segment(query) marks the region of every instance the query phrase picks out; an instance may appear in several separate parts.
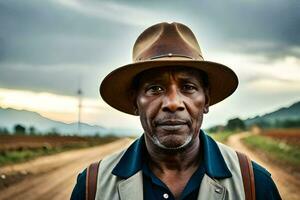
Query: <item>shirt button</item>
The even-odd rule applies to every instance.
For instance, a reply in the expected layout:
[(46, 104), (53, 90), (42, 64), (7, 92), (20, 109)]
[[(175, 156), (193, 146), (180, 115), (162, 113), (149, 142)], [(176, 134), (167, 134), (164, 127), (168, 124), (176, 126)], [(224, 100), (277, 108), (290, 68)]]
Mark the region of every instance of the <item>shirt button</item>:
[(166, 192), (164, 195), (163, 193), (163, 198), (166, 199), (170, 198), (169, 197), (169, 196)]

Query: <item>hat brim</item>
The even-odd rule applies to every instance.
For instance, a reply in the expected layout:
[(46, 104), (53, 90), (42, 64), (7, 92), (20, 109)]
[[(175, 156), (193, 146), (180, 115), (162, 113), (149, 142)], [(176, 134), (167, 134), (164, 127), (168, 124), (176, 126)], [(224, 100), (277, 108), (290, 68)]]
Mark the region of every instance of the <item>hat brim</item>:
[(207, 74), (209, 83), (210, 93), (210, 105), (213, 105), (223, 100), (232, 94), (236, 89), (238, 85), (238, 78), (236, 74), (228, 67), (224, 65), (217, 63), (209, 61), (187, 60), (152, 60), (150, 61), (146, 61), (129, 64), (116, 69), (106, 76), (102, 82), (100, 86), (100, 93), (103, 100), (111, 106), (118, 110), (132, 115), (136, 115), (134, 110), (136, 109), (132, 100), (132, 92), (131, 94), (132, 81), (138, 74), (146, 70), (160, 67), (175, 66), (181, 66), (193, 68), (198, 69), (203, 71)]

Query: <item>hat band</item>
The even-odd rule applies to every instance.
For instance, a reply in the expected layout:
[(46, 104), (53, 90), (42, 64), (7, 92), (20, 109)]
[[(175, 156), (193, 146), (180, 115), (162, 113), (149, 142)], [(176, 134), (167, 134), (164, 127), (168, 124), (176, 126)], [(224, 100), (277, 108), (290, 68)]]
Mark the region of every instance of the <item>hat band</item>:
[(146, 60), (152, 60), (164, 58), (170, 58), (174, 57), (172, 58), (178, 57), (185, 58), (193, 60), (200, 60), (204, 60), (202, 56), (200, 55), (199, 54), (200, 58), (200, 59), (199, 58), (197, 59), (190, 56), (180, 54), (176, 54), (168, 53), (169, 54), (164, 54), (156, 56), (151, 57)]
[(148, 58), (149, 60), (160, 59), (158, 58), (169, 57), (183, 57), (195, 60), (196, 59), (189, 56), (177, 54), (167, 53), (169, 54), (165, 54), (152, 57)]

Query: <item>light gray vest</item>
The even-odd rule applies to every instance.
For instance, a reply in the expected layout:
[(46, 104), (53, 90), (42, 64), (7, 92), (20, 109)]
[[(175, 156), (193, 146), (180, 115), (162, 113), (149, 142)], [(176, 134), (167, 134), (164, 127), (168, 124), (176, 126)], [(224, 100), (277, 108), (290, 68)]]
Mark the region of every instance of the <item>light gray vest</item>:
[[(124, 150), (102, 160), (100, 165), (98, 175), (96, 196), (96, 200), (143, 200), (143, 178), (142, 171), (139, 171), (135, 174), (127, 179), (122, 179), (116, 176), (111, 173), (114, 168), (122, 157), (126, 150)], [(199, 191), (198, 200), (228, 200), (241, 200), (245, 199), (245, 195), (244, 190), (242, 177), (240, 168), (238, 158), (235, 151), (228, 147), (220, 143), (217, 143), (220, 150), (228, 167), (232, 174), (232, 177), (219, 180), (214, 179), (205, 174), (202, 180)]]

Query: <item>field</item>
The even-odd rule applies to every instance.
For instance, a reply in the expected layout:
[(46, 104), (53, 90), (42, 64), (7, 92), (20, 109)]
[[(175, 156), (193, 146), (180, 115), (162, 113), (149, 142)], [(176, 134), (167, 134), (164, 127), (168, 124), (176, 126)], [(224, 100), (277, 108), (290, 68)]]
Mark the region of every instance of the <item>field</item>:
[(210, 136), (215, 140), (222, 143), (226, 143), (229, 137), (233, 134), (234, 134), (234, 132), (228, 131), (223, 131), (221, 132), (213, 133), (209, 133), (209, 137)]
[(269, 130), (264, 130), (262, 133), (262, 135), (269, 137), (273, 139), (280, 140), (285, 143), (293, 145), (300, 146), (300, 129), (267, 129)]
[(72, 149), (79, 148), (89, 147), (106, 143), (113, 141), (117, 139), (116, 137), (89, 137), (67, 136), (45, 136), (7, 135), (2, 135), (0, 138), (0, 166), (26, 161), (39, 156), (53, 154)]
[(243, 139), (243, 142), (249, 147), (255, 151), (264, 154), (266, 158), (270, 159), (270, 161), (280, 164), (283, 166), (288, 166), (299, 172), (300, 172), (300, 129), (270, 129), (268, 130), (264, 130), (261, 134), (257, 135), (252, 135)]
[(121, 138), (107, 144), (99, 145), (89, 148), (76, 149), (47, 156), (43, 156), (27, 162), (0, 167), (0, 199), (19, 200), (19, 199), (34, 200), (70, 199), (70, 195), (75, 184), (76, 183), (77, 175), (91, 163), (101, 160), (106, 156), (127, 147), (132, 141), (130, 138)]

